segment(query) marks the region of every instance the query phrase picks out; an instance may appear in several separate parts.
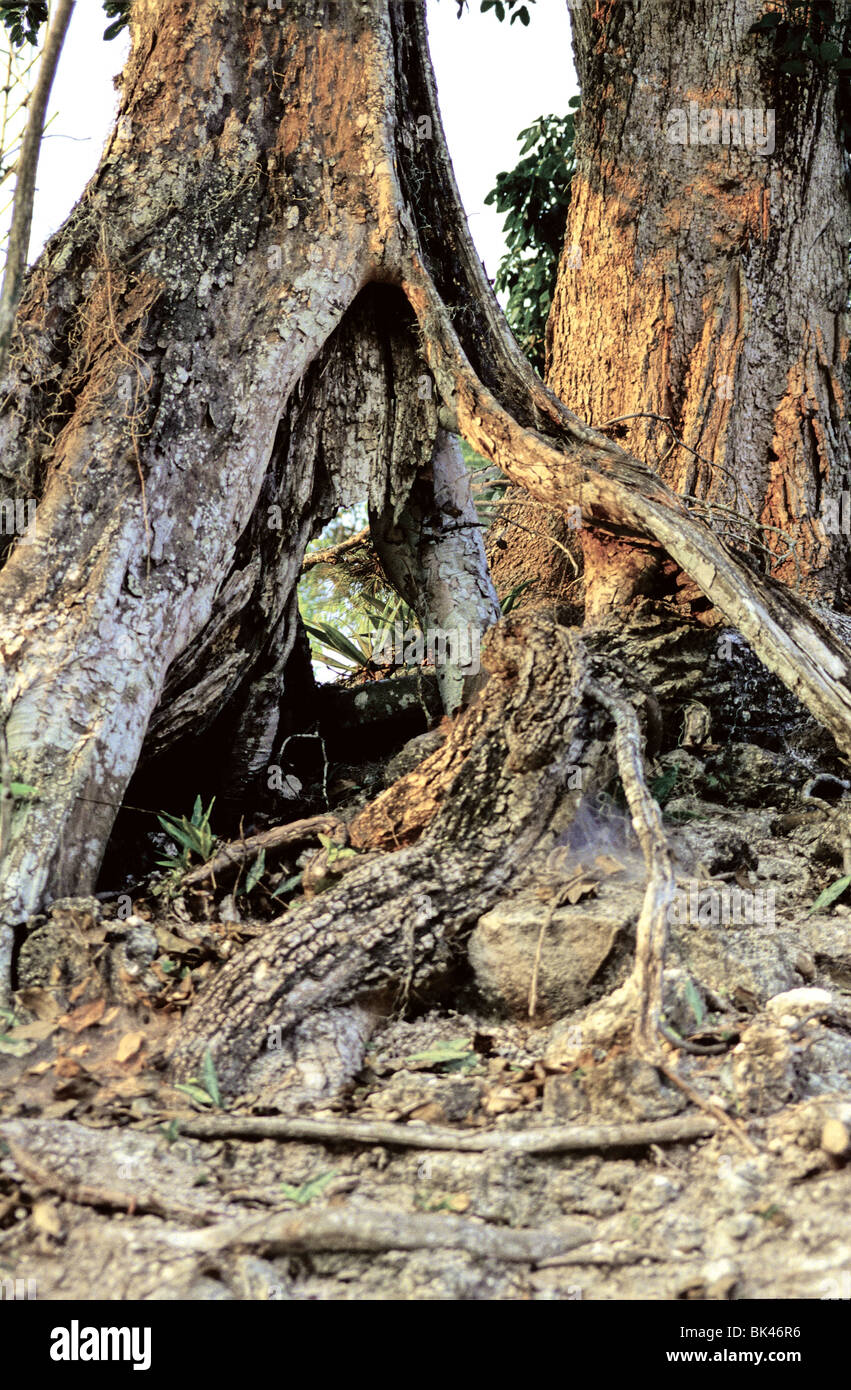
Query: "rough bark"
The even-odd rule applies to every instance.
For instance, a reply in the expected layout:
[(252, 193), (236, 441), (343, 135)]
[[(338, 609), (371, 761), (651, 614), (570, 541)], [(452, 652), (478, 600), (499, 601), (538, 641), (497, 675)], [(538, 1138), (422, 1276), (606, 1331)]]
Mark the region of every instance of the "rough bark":
[[(548, 331), (548, 384), (573, 411), (598, 426), (627, 416), (619, 432), (625, 447), (659, 473), (676, 492), (699, 498), (714, 528), (751, 552), (772, 575), (831, 601), (848, 602), (849, 535), (824, 529), (820, 514), (848, 488), (851, 459), (845, 381), (851, 216), (836, 106), (836, 83), (828, 71), (810, 62), (802, 76), (781, 77), (768, 40), (747, 32), (767, 6), (748, 0), (718, 5), (709, 0), (627, 0), (614, 6), (576, 0), (571, 9), (576, 64), (583, 95), (565, 246)], [(601, 566), (591, 538), (583, 536), (593, 617), (649, 582), (627, 574), (613, 593), (614, 555)], [(755, 112), (752, 141), (744, 123), (739, 145), (723, 143), (724, 129), (711, 113)], [(544, 586), (562, 575), (561, 560), (551, 547), (540, 546), (538, 571)], [(673, 446), (669, 427), (656, 417), (667, 417), (686, 447)]]
[[(37, 787), (38, 799), (18, 805), (6, 846), (0, 914), (7, 958), (13, 925), (51, 896), (92, 886), (112, 818), (146, 738), (160, 751), (210, 728), (225, 706), (238, 773), (258, 768), (274, 749), (287, 653), (295, 641), (294, 589), (307, 539), (336, 507), (366, 495), (381, 530), (398, 522), (434, 454), (437, 429), (456, 430), (548, 508), (580, 507), (585, 526), (661, 545), (851, 754), (851, 657), (799, 599), (745, 568), (646, 466), (583, 424), (536, 378), (511, 339), (468, 235), (439, 121), (421, 6), (370, 0), (344, 7), (297, 0), (283, 13), (220, 0), (138, 0), (118, 126), (83, 200), (33, 272), (19, 322), (2, 423), (5, 490), (39, 497), (37, 535), (14, 547), (0, 575), (3, 723), (12, 773)], [(424, 865), (418, 844), (388, 862), (379, 887), (368, 864), (306, 915), (303, 963), (279, 978), (261, 958), (210, 996), (233, 1007), (234, 1074), (258, 1051), (256, 1029), (239, 1044), (249, 1002), (261, 1011), (286, 995), (289, 1021), (317, 1001), (363, 1000), (441, 956), (443, 936), (481, 909), (554, 813), (554, 794), (537, 797), (513, 852), (492, 845), (484, 827), (479, 898), (468, 896), (467, 826), (482, 827), (463, 794), (492, 753), (466, 757), (430, 833), (447, 836), (438, 906), (425, 912), (412, 967), (404, 906)], [(343, 913), (356, 923), (360, 954), (334, 961)], [(559, 720), (551, 709), (536, 736), (549, 759)], [(369, 914), (394, 900), (392, 936), (386, 919)], [(350, 1016), (352, 1036), (364, 1033), (363, 1011)], [(437, 391), (419, 392), (427, 363)], [(485, 802), (501, 787), (484, 777)], [(319, 978), (308, 968), (318, 942)]]
[[(611, 771), (600, 715), (583, 702), (588, 657), (569, 631), (542, 615), (504, 619), (485, 639), (485, 660), (491, 676), (477, 702), (459, 717), (446, 744), (398, 785), (399, 806), (386, 799), (376, 815), (356, 821), (351, 839), (362, 848), (395, 844), (396, 850), (347, 874), (341, 885), (292, 910), (220, 974), (185, 1018), (172, 1063), (178, 1077), (196, 1073), (209, 1048), (223, 1089), (229, 1093), (259, 1092), (265, 1103), (292, 1104), (333, 1092), (359, 1069), (366, 1040), (378, 1017), (421, 997), (460, 963), (465, 938), (498, 895), (533, 878), (584, 792), (607, 781)], [(421, 815), (418, 824), (406, 816), (405, 781), (434, 785), (438, 810), (413, 797)], [(423, 834), (422, 816), (431, 820)]]

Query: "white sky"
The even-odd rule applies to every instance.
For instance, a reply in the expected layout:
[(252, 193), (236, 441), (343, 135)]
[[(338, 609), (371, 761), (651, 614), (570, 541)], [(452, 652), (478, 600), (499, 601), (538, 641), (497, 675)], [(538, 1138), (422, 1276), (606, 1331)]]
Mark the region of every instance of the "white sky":
[[(493, 15), (479, 13), (479, 0), (470, 0), (471, 10), (458, 21), (456, 0), (428, 0), (431, 47), (438, 83), (441, 109), (457, 178), (473, 237), (492, 280), (503, 250), (502, 217), (484, 206), (484, 198), (494, 184), (496, 175), (518, 162), (518, 132), (542, 114), (564, 114), (577, 87), (572, 62), (567, 0), (536, 0), (530, 25), (499, 23)], [(52, 96), (50, 112), (56, 114), (41, 152), (30, 255), (34, 260), (46, 240), (64, 221), (97, 165), (118, 104), (111, 78), (122, 67), (129, 44), (126, 33), (107, 44), (100, 38), (107, 23), (99, 0), (77, 0)]]

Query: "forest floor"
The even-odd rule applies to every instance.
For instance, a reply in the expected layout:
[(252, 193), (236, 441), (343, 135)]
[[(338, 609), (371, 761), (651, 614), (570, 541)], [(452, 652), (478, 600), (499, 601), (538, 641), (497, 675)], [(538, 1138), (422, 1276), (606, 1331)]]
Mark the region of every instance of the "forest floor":
[[(226, 1129), (253, 1112), (250, 1096), (224, 1109), (209, 1102), (216, 1081), (200, 1076), (194, 1099), (165, 1080), (164, 1058), (180, 1012), (210, 973), (266, 923), (218, 921), (214, 904), (200, 923), (183, 905), (150, 898), (121, 923), (111, 903), (66, 899), (37, 924), (19, 963), (21, 987), (0, 1039), (0, 1280), (30, 1281), (42, 1299), (752, 1299), (851, 1298), (851, 909), (838, 897), (812, 912), (814, 900), (841, 875), (845, 830), (828, 810), (800, 804), (780, 759), (740, 746), (741, 798), (703, 796), (711, 756), (675, 749), (682, 794), (667, 800), (666, 815), (685, 898), (698, 882), (699, 894), (673, 930), (666, 975), (666, 1066), (716, 1111), (696, 1106), (683, 1087), (621, 1046), (583, 1045), (583, 1019), (628, 976), (642, 881), (611, 825), (595, 848), (599, 868), (576, 898), (551, 914), (539, 968), (540, 1017), (499, 1017), (485, 946), (479, 951), (478, 977), (461, 982), (451, 1002), (387, 1020), (376, 1032), (354, 1089), (316, 1116), (326, 1127), (322, 1137), (238, 1138)], [(516, 951), (534, 952), (544, 911), (540, 899), (506, 904), (485, 935), (498, 952), (504, 922)], [(722, 920), (736, 886), (758, 903), (753, 921)], [(552, 1138), (552, 1152), (532, 1151), (543, 1130)], [(561, 1018), (557, 998), (575, 1000)]]

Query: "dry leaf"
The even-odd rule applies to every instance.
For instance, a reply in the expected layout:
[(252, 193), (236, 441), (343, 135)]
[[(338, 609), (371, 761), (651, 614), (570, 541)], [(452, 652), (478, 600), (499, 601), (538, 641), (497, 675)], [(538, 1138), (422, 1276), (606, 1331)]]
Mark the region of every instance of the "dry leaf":
[(145, 1042), (145, 1036), (142, 1031), (126, 1033), (121, 1039), (116, 1050), (116, 1059), (123, 1063), (136, 1054)]
[(43, 1019), (31, 1023), (19, 1025), (7, 1031), (6, 1036), (13, 1039), (20, 1039), (36, 1041), (40, 1041), (50, 1036), (59, 1025), (55, 1020)]
[(34, 987), (18, 991), (15, 998), (26, 1011), (35, 1014), (37, 1020), (57, 1019), (63, 1012), (62, 1007), (57, 1000), (54, 994), (46, 989)]
[(607, 876), (623, 872), (625, 867), (616, 857), (603, 853), (596, 855), (594, 863), (594, 867)]
[(32, 1208), (31, 1217), (36, 1229), (46, 1234), (56, 1237), (61, 1236), (63, 1228), (57, 1211), (53, 1203), (49, 1201), (37, 1201)]
[(574, 905), (584, 897), (595, 892), (598, 886), (597, 882), (587, 879), (581, 879), (570, 885), (566, 890), (566, 895), (570, 903)]
[(60, 1020), (61, 1026), (71, 1032), (78, 1033), (100, 1021), (105, 1011), (105, 999), (102, 997), (88, 1004), (82, 1005)]
[(468, 1193), (463, 1192), (449, 1196), (446, 1204), (451, 1211), (458, 1213), (462, 1213), (468, 1210), (471, 1204), (471, 1199)]

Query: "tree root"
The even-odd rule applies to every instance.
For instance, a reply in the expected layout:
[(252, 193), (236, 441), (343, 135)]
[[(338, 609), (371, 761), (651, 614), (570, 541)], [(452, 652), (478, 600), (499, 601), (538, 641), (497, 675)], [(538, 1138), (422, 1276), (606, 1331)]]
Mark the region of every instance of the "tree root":
[(564, 1254), (593, 1240), (596, 1229), (591, 1225), (564, 1221), (558, 1231), (497, 1228), (480, 1224), (449, 1213), (438, 1215), (411, 1215), (364, 1203), (341, 1208), (258, 1216), (222, 1222), (203, 1231), (175, 1234), (169, 1242), (183, 1251), (214, 1253), (247, 1246), (273, 1254), (331, 1251), (374, 1252), (389, 1250), (461, 1250), (478, 1257), (533, 1264)]
[(201, 1140), (267, 1140), (376, 1145), (391, 1147), (462, 1152), (488, 1152), (534, 1154), (638, 1149), (656, 1144), (689, 1143), (712, 1135), (718, 1127), (712, 1120), (692, 1115), (643, 1122), (589, 1124), (532, 1128), (521, 1131), (466, 1132), (448, 1127), (363, 1120), (271, 1117), (205, 1116), (178, 1120), (181, 1134)]

